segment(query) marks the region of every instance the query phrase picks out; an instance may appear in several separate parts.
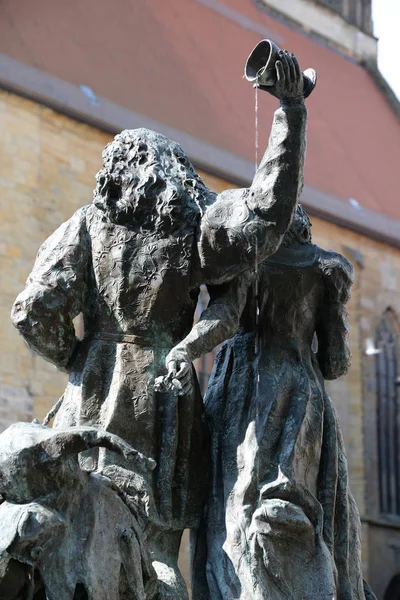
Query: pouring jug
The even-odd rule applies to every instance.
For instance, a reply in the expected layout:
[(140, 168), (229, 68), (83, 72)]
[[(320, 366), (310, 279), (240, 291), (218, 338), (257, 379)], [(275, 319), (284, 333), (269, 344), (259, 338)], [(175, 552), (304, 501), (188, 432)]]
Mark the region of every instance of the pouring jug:
[[(247, 60), (245, 67), (245, 75), (246, 79), (254, 84), (254, 87), (268, 87), (273, 88), (277, 81), (277, 77), (275, 64), (279, 57), (280, 48), (275, 43), (268, 39), (264, 39), (258, 43), (251, 53)], [(303, 72), (304, 89), (303, 94), (305, 98), (308, 97), (316, 85), (317, 75), (315, 69), (308, 69)]]

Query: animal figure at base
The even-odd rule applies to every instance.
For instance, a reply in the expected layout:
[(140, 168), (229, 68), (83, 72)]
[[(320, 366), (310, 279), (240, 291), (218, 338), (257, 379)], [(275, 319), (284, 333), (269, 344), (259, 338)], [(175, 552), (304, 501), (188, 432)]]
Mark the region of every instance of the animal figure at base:
[(150, 600), (156, 597), (157, 580), (144, 541), (142, 519), (126, 495), (110, 479), (99, 474), (82, 471), (77, 460), (78, 453), (96, 447), (108, 448), (134, 461), (141, 472), (153, 469), (155, 463), (137, 452), (115, 435), (88, 427), (74, 427), (62, 430), (51, 429), (34, 423), (16, 423), (0, 435), (0, 492), (2, 499), (0, 506), (0, 599), (5, 600), (99, 600)]

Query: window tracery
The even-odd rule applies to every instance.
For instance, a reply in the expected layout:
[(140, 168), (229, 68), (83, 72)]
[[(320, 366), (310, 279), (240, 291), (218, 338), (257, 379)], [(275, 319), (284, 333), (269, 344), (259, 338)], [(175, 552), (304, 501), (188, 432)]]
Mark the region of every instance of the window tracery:
[(400, 442), (399, 377), (398, 373), (399, 353), (399, 330), (395, 314), (389, 308), (384, 314), (377, 328), (376, 335), (376, 347), (378, 351), (375, 361), (377, 404), (378, 447), (380, 506), (381, 512), (387, 514), (400, 515)]

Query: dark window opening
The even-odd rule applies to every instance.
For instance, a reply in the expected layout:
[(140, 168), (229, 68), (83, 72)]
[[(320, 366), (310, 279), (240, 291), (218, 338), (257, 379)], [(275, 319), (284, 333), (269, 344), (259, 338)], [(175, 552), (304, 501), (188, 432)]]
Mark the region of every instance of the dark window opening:
[(356, 26), (361, 26), (362, 22), (362, 6), (360, 2), (360, 0), (355, 0), (349, 4), (349, 8), (348, 21), (352, 24)]
[(383, 600), (398, 600), (400, 597), (400, 575), (395, 575), (397, 576), (393, 577), (384, 595), (384, 596)]
[(376, 334), (376, 347), (380, 352), (376, 354), (375, 363), (376, 373), (377, 407), (378, 446), (380, 506), (381, 513), (389, 515), (400, 515), (400, 462), (399, 458), (400, 440), (399, 388), (398, 373), (398, 331), (396, 319), (394, 314), (390, 309), (385, 312), (378, 326)]

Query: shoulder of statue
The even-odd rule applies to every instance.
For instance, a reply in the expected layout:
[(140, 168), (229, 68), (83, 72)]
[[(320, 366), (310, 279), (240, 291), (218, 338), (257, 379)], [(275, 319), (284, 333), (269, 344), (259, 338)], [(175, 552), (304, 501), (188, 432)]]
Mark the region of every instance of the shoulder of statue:
[(216, 199), (206, 210), (203, 218), (202, 225), (212, 229), (234, 229), (243, 225), (250, 218), (250, 210), (245, 201), (245, 197), (247, 190), (242, 190), (237, 189), (233, 190), (228, 190), (218, 195)]
[(76, 229), (80, 229), (86, 226), (88, 215), (90, 211), (91, 205), (87, 205), (78, 209), (70, 218), (65, 224), (67, 226), (67, 230)]
[(318, 249), (319, 258), (318, 262), (321, 269), (324, 274), (329, 275), (333, 273), (341, 274), (348, 277), (349, 279), (353, 280), (354, 276), (354, 270), (353, 266), (348, 259), (339, 253), (332, 250), (325, 250), (317, 247)]
[(85, 219), (90, 213), (93, 206), (89, 204), (79, 208), (73, 215), (71, 218), (80, 221)]
[(331, 250), (324, 250), (319, 247), (319, 267), (323, 276), (326, 288), (331, 291), (335, 291), (338, 296), (338, 301), (346, 302), (350, 294), (350, 289), (354, 281), (354, 269), (351, 263), (341, 254)]

